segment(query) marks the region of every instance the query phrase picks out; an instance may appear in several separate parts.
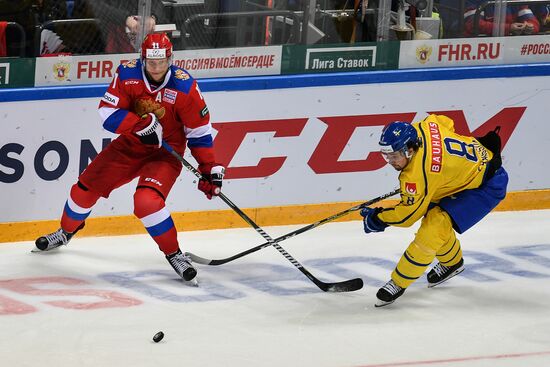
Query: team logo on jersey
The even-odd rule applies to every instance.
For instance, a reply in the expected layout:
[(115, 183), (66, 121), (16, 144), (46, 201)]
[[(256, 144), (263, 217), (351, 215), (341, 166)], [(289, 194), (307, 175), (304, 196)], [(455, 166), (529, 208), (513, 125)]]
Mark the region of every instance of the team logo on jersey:
[(422, 64), (424, 64), (428, 62), (433, 50), (431, 46), (422, 45), (416, 49), (416, 57), (418, 61)]
[(417, 190), (416, 183), (412, 183), (406, 182), (405, 185), (405, 192), (408, 194), (412, 195), (416, 195), (417, 194)]
[(178, 79), (184, 80), (188, 80), (190, 77), (191, 76), (182, 70), (181, 69), (177, 69), (174, 74), (174, 77)]
[(139, 84), (139, 81), (138, 80), (134, 80), (130, 79), (131, 80), (126, 80), (124, 81), (124, 85), (135, 85)]
[(171, 104), (175, 104), (176, 99), (177, 95), (177, 92), (170, 89), (166, 89), (164, 90), (163, 101), (164, 101)]
[(146, 182), (150, 182), (159, 186), (163, 186), (161, 182), (153, 178), (146, 177), (144, 181)]
[(135, 58), (134, 60), (130, 60), (123, 63), (122, 66), (126, 68), (135, 68), (137, 63), (137, 61)]
[(114, 106), (117, 106), (119, 101), (119, 98), (115, 96), (110, 93), (106, 92), (102, 99), (104, 101)]
[(53, 65), (54, 77), (59, 81), (64, 81), (68, 79), (70, 68), (70, 64), (66, 62), (60, 62)]
[(202, 118), (204, 118), (209, 112), (208, 108), (206, 105), (200, 112), (201, 119)]
[(135, 103), (135, 113), (140, 116), (142, 116), (148, 113), (154, 113), (158, 119), (162, 119), (166, 112), (165, 108), (159, 103), (149, 97), (144, 97), (146, 98), (138, 99)]

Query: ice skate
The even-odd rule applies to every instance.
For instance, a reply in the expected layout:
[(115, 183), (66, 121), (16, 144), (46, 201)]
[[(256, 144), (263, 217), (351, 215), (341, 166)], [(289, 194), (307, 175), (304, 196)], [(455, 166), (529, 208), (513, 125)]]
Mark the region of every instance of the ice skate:
[(377, 304), (376, 302), (375, 307), (380, 307), (388, 305), (392, 303), (399, 297), (404, 293), (405, 289), (400, 287), (393, 282), (393, 280), (389, 280), (383, 287), (379, 289), (376, 295), (378, 299)]
[(436, 264), (432, 270), (427, 274), (428, 286), (429, 288), (434, 287), (459, 274), (464, 270), (464, 262), (462, 258), (456, 265), (449, 267), (445, 266), (440, 263)]
[(189, 283), (189, 285), (198, 286), (198, 283), (196, 278), (197, 272), (191, 263), (191, 259), (185, 255), (178, 249), (178, 251), (170, 255), (166, 256), (166, 258), (170, 264), (179, 276), (185, 281)]
[(34, 243), (37, 246), (30, 252), (38, 252), (49, 251), (59, 247), (60, 246), (68, 244), (72, 237), (73, 237), (74, 233), (64, 232), (63, 228), (59, 228), (58, 230), (54, 232), (41, 237), (38, 237)]

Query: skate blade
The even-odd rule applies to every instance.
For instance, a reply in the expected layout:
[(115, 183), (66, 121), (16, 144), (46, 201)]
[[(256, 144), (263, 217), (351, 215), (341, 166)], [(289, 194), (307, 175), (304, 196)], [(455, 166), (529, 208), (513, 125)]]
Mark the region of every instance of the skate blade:
[(43, 250), (41, 250), (35, 246), (30, 252), (33, 253), (43, 253), (52, 252), (54, 250), (59, 249), (62, 245), (49, 249)]
[(380, 300), (379, 301), (373, 305), (377, 308), (386, 306), (391, 304), (395, 302), (395, 300), (388, 302)]
[(192, 287), (199, 287), (199, 284), (197, 279), (196, 277), (189, 281), (185, 281), (187, 280), (182, 279), (182, 282), (186, 285)]
[(31, 253), (44, 253), (52, 251), (50, 250), (42, 250), (36, 247), (31, 250)]

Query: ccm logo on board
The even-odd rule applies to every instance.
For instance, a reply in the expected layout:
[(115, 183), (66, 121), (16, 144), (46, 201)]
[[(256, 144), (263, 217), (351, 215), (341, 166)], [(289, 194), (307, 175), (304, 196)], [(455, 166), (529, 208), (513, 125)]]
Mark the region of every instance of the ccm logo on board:
[[(417, 112), (398, 113), (342, 116), (317, 117), (316, 119), (326, 125), (325, 131), (316, 144), (309, 157), (302, 158), (302, 170), (309, 169), (316, 174), (330, 174), (374, 171), (383, 167), (387, 164), (378, 150), (365, 151), (365, 158), (350, 160), (339, 159), (349, 145), (355, 130), (362, 127), (374, 127), (380, 131), (387, 124), (394, 121), (413, 121)], [(313, 118), (307, 117), (274, 120), (238, 121), (211, 124), (217, 132), (216, 139), (216, 152), (221, 164), (227, 167), (225, 179), (238, 179), (261, 178), (276, 174), (283, 166), (288, 158), (294, 152), (280, 151), (276, 154), (255, 150), (257, 164), (241, 166), (231, 163), (242, 147), (245, 152), (251, 152), (250, 147), (246, 147), (249, 134), (266, 133), (273, 134), (274, 139), (302, 136), (306, 124)], [(65, 174), (71, 160), (78, 162), (79, 172), (83, 171), (100, 150), (88, 138), (80, 141), (80, 151), (71, 150), (61, 141), (48, 141), (39, 146), (30, 143), (26, 146), (13, 142), (0, 146), (0, 183), (14, 183), (23, 178), (24, 173), (35, 171), (38, 177), (46, 181), (56, 180)], [(481, 136), (501, 125), (500, 133), (503, 150), (527, 107), (506, 107), (483, 123), (476, 122), (477, 128), (472, 132), (462, 110), (446, 111), (430, 111), (430, 113), (445, 115), (454, 120), (456, 133), (463, 135)], [(110, 138), (104, 138), (102, 144), (103, 149), (110, 143)], [(156, 185), (162, 184), (151, 180)]]

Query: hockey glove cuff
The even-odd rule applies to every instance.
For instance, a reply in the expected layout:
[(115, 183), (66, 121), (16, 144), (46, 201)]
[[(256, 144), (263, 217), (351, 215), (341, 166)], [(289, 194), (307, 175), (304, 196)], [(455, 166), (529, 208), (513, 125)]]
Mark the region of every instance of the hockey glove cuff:
[(384, 209), (379, 207), (374, 208), (364, 207), (360, 212), (361, 216), (365, 219), (363, 220), (364, 228), (365, 233), (382, 232), (389, 226), (378, 218), (378, 214)]
[(162, 126), (154, 113), (149, 113), (144, 116), (138, 124), (138, 126), (146, 125), (146, 127), (140, 130), (135, 132), (138, 137), (143, 144), (152, 145), (156, 145), (160, 148), (162, 144), (163, 130)]
[(214, 196), (218, 196), (221, 192), (222, 183), (225, 172), (225, 168), (218, 164), (213, 164), (208, 171), (203, 173), (201, 170), (205, 168), (200, 169), (202, 176), (198, 183), (198, 189), (205, 193), (205, 194), (209, 200)]

